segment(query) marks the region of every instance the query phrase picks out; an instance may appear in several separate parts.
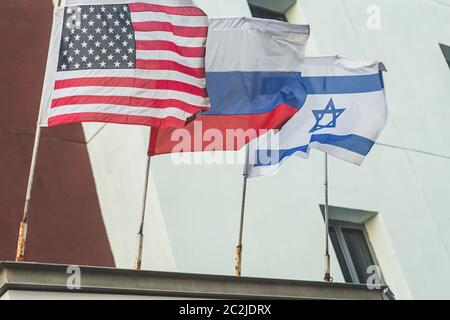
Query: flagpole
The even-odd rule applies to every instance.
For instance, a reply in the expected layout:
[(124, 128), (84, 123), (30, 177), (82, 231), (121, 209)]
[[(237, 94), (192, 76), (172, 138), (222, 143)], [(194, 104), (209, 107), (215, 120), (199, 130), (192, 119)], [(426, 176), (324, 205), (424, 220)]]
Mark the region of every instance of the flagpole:
[(138, 234), (138, 248), (136, 260), (135, 265), (136, 270), (141, 270), (142, 264), (143, 245), (144, 237), (144, 226), (146, 209), (148, 189), (150, 170), (151, 160), (151, 156), (149, 155), (147, 159), (146, 171), (145, 176), (144, 191), (142, 203), (141, 219)]
[(246, 157), (244, 169), (243, 174), (243, 183), (242, 194), (241, 211), (240, 222), (239, 237), (238, 244), (236, 247), (235, 270), (235, 276), (241, 276), (242, 257), (243, 239), (243, 233), (245, 213), (246, 196), (248, 176), (247, 168), (248, 164), (249, 154), (249, 147), (247, 143), (245, 152), (246, 152), (245, 158)]
[(330, 263), (329, 244), (329, 214), (328, 191), (328, 155), (329, 154), (325, 153), (325, 178), (324, 182), (325, 196), (325, 270), (324, 281), (327, 282), (332, 282)]
[(23, 262), (25, 253), (28, 225), (29, 211), (31, 198), (36, 166), (37, 156), (39, 148), (40, 139), (41, 133), (41, 128), (38, 121), (36, 128), (32, 156), (29, 174), (23, 214), (19, 229), (17, 248), (15, 262)]

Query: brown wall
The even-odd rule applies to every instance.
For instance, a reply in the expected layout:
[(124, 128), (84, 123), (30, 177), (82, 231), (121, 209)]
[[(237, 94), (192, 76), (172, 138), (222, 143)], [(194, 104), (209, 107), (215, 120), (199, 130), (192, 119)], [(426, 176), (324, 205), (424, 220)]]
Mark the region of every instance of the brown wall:
[[(21, 219), (31, 157), (34, 134), (38, 111), (50, 34), (53, 8), (51, 0), (0, 0), (0, 260), (13, 260), (15, 256), (18, 228)], [(25, 257), (27, 261), (109, 266), (115, 266), (102, 218), (81, 124), (51, 128), (44, 128), (37, 163), (37, 169), (31, 206), (27, 247)]]

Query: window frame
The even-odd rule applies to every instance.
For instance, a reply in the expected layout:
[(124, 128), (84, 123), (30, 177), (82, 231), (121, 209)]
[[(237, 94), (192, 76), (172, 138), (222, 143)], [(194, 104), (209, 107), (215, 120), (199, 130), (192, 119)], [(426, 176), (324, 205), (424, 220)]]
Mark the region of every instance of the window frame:
[[(342, 229), (353, 229), (357, 230), (362, 231), (365, 240), (370, 253), (372, 260), (379, 268), (379, 264), (374, 251), (371, 243), (369, 240), (368, 234), (364, 224), (358, 224), (347, 222), (334, 220), (330, 220), (329, 228), (333, 228), (340, 247), (340, 251), (342, 252), (344, 260), (346, 264), (347, 269), (354, 284), (362, 284), (359, 279), (344, 236)], [(380, 269), (380, 280), (382, 281), (382, 285), (385, 285), (384, 277)], [(330, 240), (337, 255), (336, 250), (334, 246), (335, 244)], [(342, 269), (342, 266), (339, 267)]]

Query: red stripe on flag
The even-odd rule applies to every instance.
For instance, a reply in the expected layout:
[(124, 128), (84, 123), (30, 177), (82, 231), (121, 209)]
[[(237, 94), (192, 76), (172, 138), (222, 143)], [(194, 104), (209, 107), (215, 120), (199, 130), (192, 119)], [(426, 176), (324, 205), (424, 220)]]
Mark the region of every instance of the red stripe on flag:
[(182, 56), (186, 57), (199, 58), (205, 58), (206, 48), (204, 47), (187, 47), (179, 46), (174, 43), (169, 41), (155, 40), (136, 40), (136, 50), (159, 50), (172, 51)]
[(205, 78), (205, 68), (192, 68), (173, 61), (167, 60), (150, 60), (136, 59), (136, 69), (155, 70), (169, 70), (176, 71), (198, 78)]
[[(247, 131), (252, 130), (256, 135), (253, 139), (266, 132), (260, 130), (280, 129), (295, 113), (302, 111), (290, 105), (283, 104), (278, 106), (270, 112), (259, 114), (225, 115), (205, 115), (199, 114), (194, 121), (189, 122), (184, 128), (190, 133), (190, 149), (182, 151), (187, 152), (203, 151), (213, 143), (209, 140), (205, 140), (203, 134), (210, 129), (218, 130), (222, 133), (223, 141), (213, 141), (223, 147), (215, 151), (234, 150), (239, 150), (252, 139), (248, 136), (242, 137), (237, 137), (233, 136), (231, 141), (227, 141), (227, 130), (231, 129), (235, 133), (239, 130)], [(149, 146), (148, 154), (151, 156), (172, 153), (174, 148), (180, 141), (172, 139), (172, 135), (175, 129), (165, 128), (167, 129), (159, 129), (153, 132)], [(196, 129), (196, 125), (202, 128)]]
[(144, 3), (130, 3), (129, 6), (131, 12), (160, 12), (172, 15), (193, 16), (207, 16), (201, 9), (191, 6), (186, 6), (182, 7), (182, 6), (175, 7), (160, 5)]
[(174, 117), (159, 118), (142, 116), (125, 115), (101, 113), (77, 113), (73, 114), (61, 115), (48, 118), (48, 126), (53, 126), (65, 124), (84, 122), (102, 122), (122, 124), (144, 125), (147, 126), (163, 128), (179, 128), (184, 127), (185, 121), (179, 119)]
[(208, 27), (194, 27), (180, 26), (174, 25), (169, 22), (149, 21), (143, 22), (135, 22), (132, 24), (134, 31), (143, 32), (154, 32), (158, 31), (169, 32), (177, 36), (187, 37), (191, 37), (206, 38), (208, 33)]
[(205, 88), (201, 88), (184, 82), (169, 80), (151, 80), (128, 77), (91, 77), (87, 78), (76, 78), (56, 81), (54, 89), (56, 90), (61, 89), (79, 87), (121, 87), (145, 89), (164, 90), (169, 90), (182, 92), (202, 97), (203, 98), (207, 98), (208, 96)]
[(119, 96), (101, 96), (79, 95), (77, 96), (71, 96), (54, 99), (52, 101), (51, 108), (55, 108), (70, 105), (106, 104), (134, 107), (155, 108), (161, 109), (168, 108), (176, 108), (192, 114), (194, 114), (202, 110), (209, 109), (206, 107), (192, 105), (182, 101), (174, 99), (155, 99)]

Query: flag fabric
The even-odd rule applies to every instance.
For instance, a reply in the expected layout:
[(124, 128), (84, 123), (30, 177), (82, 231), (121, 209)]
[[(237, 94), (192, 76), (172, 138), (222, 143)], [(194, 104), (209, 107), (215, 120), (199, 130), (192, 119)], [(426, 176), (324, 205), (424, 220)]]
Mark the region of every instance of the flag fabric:
[(189, 0), (150, 0), (117, 2), (100, 0), (94, 4), (69, 6), (55, 9), (52, 33), (41, 105), (40, 126), (50, 126), (78, 122), (105, 122), (144, 125), (155, 127), (182, 127), (186, 120), (198, 112), (209, 108), (209, 101), (205, 87), (205, 48), (208, 29), (208, 17)]
[(149, 148), (149, 155), (165, 154), (175, 152), (208, 151), (238, 150), (249, 141), (270, 129), (279, 128), (300, 109), (306, 98), (306, 93), (296, 72), (302, 63), (305, 48), (309, 35), (309, 26), (297, 25), (271, 20), (252, 18), (222, 18), (218, 19), (210, 19), (206, 56), (206, 83), (211, 105), (210, 109), (201, 113), (184, 128), (186, 141), (180, 146), (180, 131), (172, 129), (152, 130)]
[(303, 67), (301, 76), (308, 95), (305, 103), (301, 110), (291, 118), (279, 132), (272, 132), (250, 144), (249, 149), (250, 160), (247, 170), (249, 177), (273, 174), (277, 172), (282, 162), (288, 157), (294, 155), (307, 158), (310, 149), (315, 148), (338, 158), (360, 165), (371, 149), (385, 125), (387, 120), (387, 110), (382, 73), (384, 66), (378, 62), (368, 62), (356, 61), (340, 57), (319, 57), (317, 58), (307, 58)]

